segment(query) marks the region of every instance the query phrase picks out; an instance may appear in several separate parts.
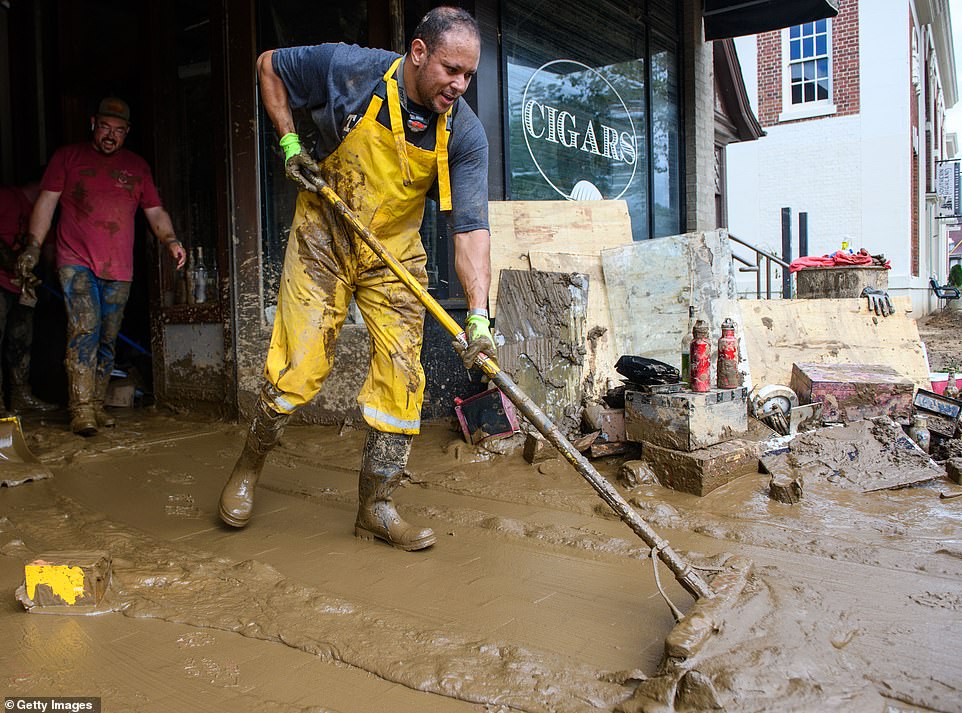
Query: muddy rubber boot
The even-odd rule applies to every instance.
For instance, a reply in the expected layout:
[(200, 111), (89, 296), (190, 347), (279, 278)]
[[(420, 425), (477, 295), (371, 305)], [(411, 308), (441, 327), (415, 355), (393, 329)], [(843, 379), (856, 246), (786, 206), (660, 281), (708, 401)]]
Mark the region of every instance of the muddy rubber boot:
[(92, 369), (71, 363), (68, 367), (69, 387), (69, 408), (72, 416), (71, 429), (74, 433), (86, 437), (96, 435), (98, 431), (97, 420), (93, 405), (95, 382), (95, 376)]
[(364, 539), (380, 539), (397, 548), (407, 551), (421, 550), (435, 544), (436, 536), (431, 528), (419, 528), (404, 521), (397, 512), (391, 496), (401, 480), (410, 453), (412, 437), (401, 434), (386, 433), (373, 430), (368, 434), (363, 454), (358, 487), (359, 507), (355, 525), (355, 536)]
[(71, 410), (72, 417), (71, 422), (71, 429), (73, 433), (86, 437), (90, 437), (96, 435), (98, 431), (97, 421), (95, 413), (92, 407), (86, 406), (72, 409)]
[(30, 411), (49, 412), (57, 410), (58, 406), (40, 399), (33, 395), (28, 386), (24, 385), (14, 385), (11, 391), (11, 410), (18, 412)]
[(93, 405), (95, 415), (98, 427), (115, 427), (116, 421), (109, 413), (105, 411), (104, 404), (107, 389), (108, 389), (110, 378), (109, 373), (106, 378), (98, 378), (96, 391), (94, 396)]
[(98, 428), (103, 428), (105, 427), (110, 428), (116, 426), (116, 420), (105, 409), (102, 403), (94, 405), (94, 413)]
[(268, 454), (279, 440), (284, 426), (290, 418), (290, 414), (278, 414), (261, 398), (250, 427), (243, 450), (221, 494), (219, 508), (220, 517), (227, 524), (237, 528), (244, 527), (251, 518), (254, 504), (253, 499), (255, 488)]

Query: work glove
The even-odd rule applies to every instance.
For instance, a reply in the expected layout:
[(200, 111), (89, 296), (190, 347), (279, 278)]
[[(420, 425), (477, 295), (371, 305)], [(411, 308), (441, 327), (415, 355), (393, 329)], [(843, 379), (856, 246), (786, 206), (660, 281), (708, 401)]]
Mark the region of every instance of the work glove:
[(870, 287), (865, 287), (860, 296), (868, 298), (868, 306), (870, 311), (874, 311), (875, 314), (885, 317), (894, 314), (895, 310), (886, 291)]
[(462, 361), (467, 369), (472, 369), (479, 354), (483, 352), (497, 364), (497, 353), (493, 337), (490, 330), (490, 323), (487, 318), (479, 314), (472, 314), (467, 317), (465, 328), (467, 347), (462, 347), (460, 342), (455, 342), (455, 348), (460, 354)]
[(22, 286), (34, 286), (40, 283), (40, 279), (34, 275), (33, 271), (39, 261), (40, 251), (39, 245), (29, 235), (25, 246), (18, 256), (16, 264), (16, 276), (11, 281)]
[(319, 172), (319, 167), (312, 157), (302, 148), (298, 135), (294, 133), (288, 133), (281, 138), (279, 143), (285, 154), (285, 171), (287, 178), (297, 184), (301, 189), (317, 193), (317, 188), (312, 180)]

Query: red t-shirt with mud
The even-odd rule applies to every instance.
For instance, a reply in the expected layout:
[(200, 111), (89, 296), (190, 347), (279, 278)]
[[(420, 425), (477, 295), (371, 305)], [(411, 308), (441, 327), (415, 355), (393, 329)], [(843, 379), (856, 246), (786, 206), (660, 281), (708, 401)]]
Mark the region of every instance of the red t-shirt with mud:
[[(15, 243), (15, 238), (19, 235), (27, 232), (32, 208), (31, 202), (18, 187), (0, 187), (0, 240), (12, 249), (20, 249)], [(21, 292), (20, 287), (12, 284), (13, 272), (0, 269), (0, 289), (17, 294)]]
[(86, 266), (100, 279), (131, 281), (133, 276), (134, 219), (138, 207), (145, 209), (160, 206), (161, 202), (148, 165), (141, 157), (123, 148), (111, 155), (100, 154), (89, 142), (60, 147), (52, 157), (44, 174), (40, 189), (60, 193), (60, 214), (57, 231), (57, 267), (72, 265)]

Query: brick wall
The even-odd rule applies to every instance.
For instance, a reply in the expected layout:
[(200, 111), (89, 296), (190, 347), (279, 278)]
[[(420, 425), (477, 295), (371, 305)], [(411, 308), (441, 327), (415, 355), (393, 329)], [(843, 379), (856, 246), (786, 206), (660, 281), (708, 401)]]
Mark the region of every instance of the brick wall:
[[(837, 110), (836, 116), (855, 114), (859, 112), (860, 87), (859, 82), (859, 0), (839, 0), (839, 15), (831, 20), (832, 54), (833, 100)], [(757, 35), (758, 73), (758, 116), (762, 126), (772, 126), (778, 123), (778, 116), (784, 109), (782, 94), (782, 30)], [(795, 122), (813, 120), (809, 118), (791, 120)]]
[(761, 126), (771, 126), (777, 123), (777, 118), (782, 109), (782, 98), (781, 31), (774, 31), (757, 35), (758, 116)]

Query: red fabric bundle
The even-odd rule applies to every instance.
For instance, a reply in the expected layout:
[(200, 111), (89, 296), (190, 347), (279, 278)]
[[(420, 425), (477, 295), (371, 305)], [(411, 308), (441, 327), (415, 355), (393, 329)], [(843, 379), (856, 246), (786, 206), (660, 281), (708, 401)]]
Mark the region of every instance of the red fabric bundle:
[(876, 263), (872, 256), (863, 248), (857, 253), (852, 253), (845, 251), (838, 251), (830, 255), (819, 256), (808, 256), (798, 258), (791, 263), (789, 269), (791, 273), (810, 267), (839, 267), (877, 264), (887, 269), (891, 269), (890, 261)]

